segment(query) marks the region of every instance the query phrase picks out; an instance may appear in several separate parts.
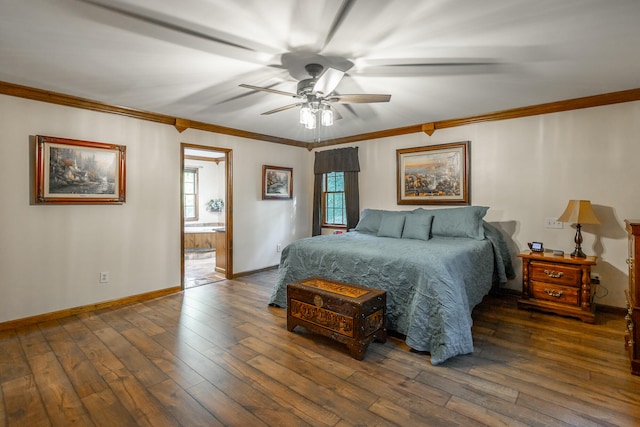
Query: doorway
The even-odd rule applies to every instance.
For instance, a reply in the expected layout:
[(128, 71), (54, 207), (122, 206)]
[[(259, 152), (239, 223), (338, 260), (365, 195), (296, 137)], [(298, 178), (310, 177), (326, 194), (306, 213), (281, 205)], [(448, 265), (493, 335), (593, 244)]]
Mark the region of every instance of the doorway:
[(232, 186), (231, 165), (232, 159), (231, 150), (227, 149), (182, 143), (181, 148), (181, 272), (183, 289), (217, 282), (232, 277)]

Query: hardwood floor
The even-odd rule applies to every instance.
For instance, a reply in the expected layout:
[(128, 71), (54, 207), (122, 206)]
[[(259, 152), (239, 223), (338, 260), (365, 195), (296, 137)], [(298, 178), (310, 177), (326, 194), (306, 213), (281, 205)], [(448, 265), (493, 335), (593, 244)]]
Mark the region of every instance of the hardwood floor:
[(192, 253), (185, 254), (184, 261), (184, 287), (185, 289), (204, 285), (223, 280), (225, 280), (225, 275), (215, 271), (216, 259), (216, 254), (214, 250), (213, 252), (200, 253), (190, 254)]
[(372, 343), (363, 361), (352, 359), (344, 346), (298, 328), (293, 332), (286, 332), (285, 310), (266, 306), (277, 273), (273, 270), (234, 280), (201, 286), (141, 304), (89, 313), (0, 333), (0, 426), (95, 425), (115, 426), (324, 425), (330, 426), (383, 425), (437, 425), (640, 426), (640, 377), (630, 375), (623, 344), (624, 319), (609, 313), (598, 313), (596, 325), (548, 314), (517, 310), (514, 297), (490, 297), (474, 310), (475, 354), (458, 357), (436, 367), (430, 365), (428, 355), (412, 353), (400, 339), (391, 338), (384, 344)]

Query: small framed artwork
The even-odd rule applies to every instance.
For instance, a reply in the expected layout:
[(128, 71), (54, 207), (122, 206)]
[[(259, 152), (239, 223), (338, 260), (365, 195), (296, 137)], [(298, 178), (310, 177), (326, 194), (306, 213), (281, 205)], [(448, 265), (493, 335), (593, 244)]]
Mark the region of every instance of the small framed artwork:
[(121, 204), (125, 202), (126, 175), (125, 171), (126, 147), (122, 145), (77, 140), (45, 136), (35, 136), (35, 194), (34, 200), (36, 204)]
[(262, 200), (275, 199), (291, 199), (293, 190), (293, 168), (271, 166), (263, 165), (262, 176)]
[(470, 205), (470, 174), (469, 141), (397, 150), (397, 204), (444, 205)]

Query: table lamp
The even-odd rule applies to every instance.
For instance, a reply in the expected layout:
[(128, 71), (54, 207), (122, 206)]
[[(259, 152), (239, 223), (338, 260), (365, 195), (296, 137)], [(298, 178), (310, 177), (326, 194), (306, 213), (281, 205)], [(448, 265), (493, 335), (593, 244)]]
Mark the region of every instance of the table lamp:
[(600, 223), (593, 211), (591, 204), (589, 200), (570, 200), (564, 212), (557, 220), (558, 222), (576, 223), (577, 230), (574, 239), (575, 245), (575, 249), (571, 256), (585, 258), (587, 257), (581, 249), (582, 238), (581, 231), (581, 224), (598, 224)]

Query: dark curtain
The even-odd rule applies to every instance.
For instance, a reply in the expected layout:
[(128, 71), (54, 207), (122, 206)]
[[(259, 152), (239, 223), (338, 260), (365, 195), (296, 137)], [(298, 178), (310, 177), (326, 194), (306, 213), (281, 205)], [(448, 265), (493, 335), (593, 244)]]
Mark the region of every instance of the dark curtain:
[(358, 172), (345, 172), (345, 196), (346, 204), (347, 226), (347, 230), (355, 228), (359, 220), (359, 215), (360, 211), (359, 204), (359, 193)]
[(360, 170), (358, 158), (358, 147), (347, 148), (316, 152), (315, 158), (314, 169), (315, 178), (314, 184), (312, 236), (321, 235), (322, 201), (322, 182), (323, 174), (333, 172), (345, 172), (345, 195), (347, 222), (347, 229), (353, 228), (357, 225), (359, 218), (359, 197), (358, 174)]

